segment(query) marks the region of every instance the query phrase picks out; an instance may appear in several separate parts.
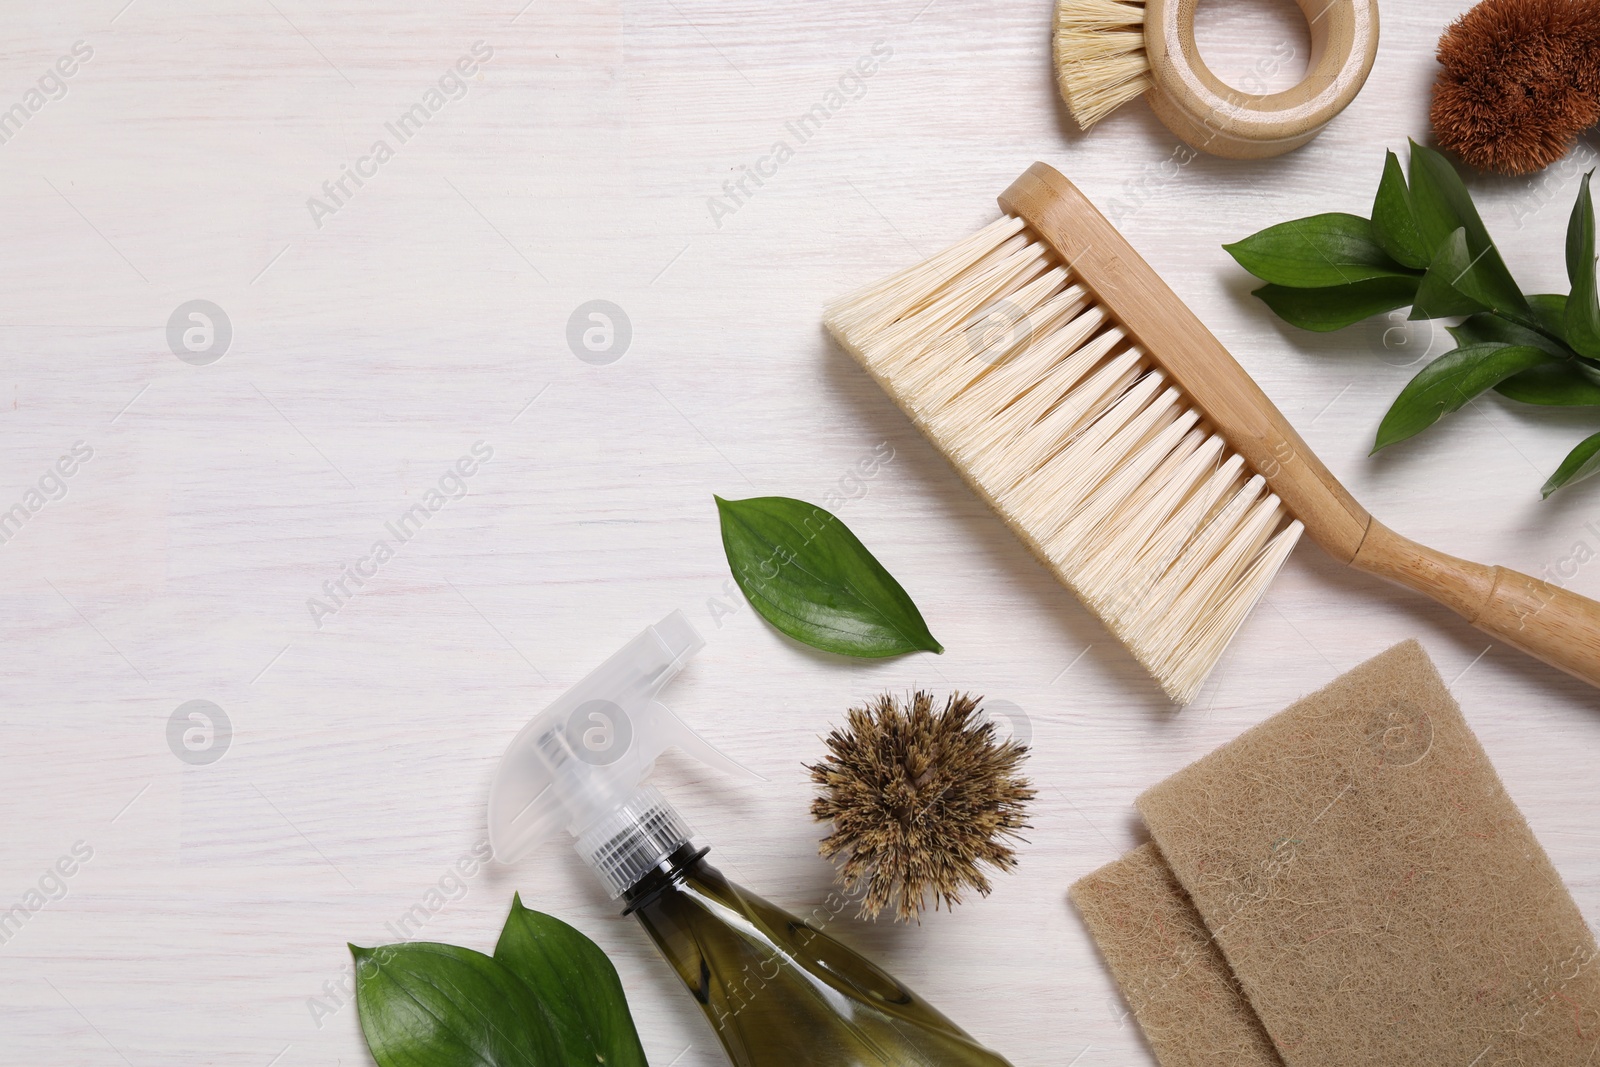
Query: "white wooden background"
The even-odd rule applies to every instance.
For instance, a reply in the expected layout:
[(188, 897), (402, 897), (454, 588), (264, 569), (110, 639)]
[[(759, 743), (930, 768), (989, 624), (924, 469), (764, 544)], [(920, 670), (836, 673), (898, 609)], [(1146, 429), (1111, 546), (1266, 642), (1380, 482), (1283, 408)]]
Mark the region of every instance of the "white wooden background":
[[(818, 326), (823, 302), (947, 244), (994, 216), (993, 197), (1031, 160), (1050, 160), (1083, 186), (1242, 360), (1339, 476), (1389, 525), (1445, 550), (1533, 571), (1564, 566), (1573, 589), (1600, 594), (1600, 523), (1600, 484), (1541, 503), (1536, 488), (1594, 416), (1518, 409), (1493, 396), (1379, 460), (1364, 454), (1382, 412), (1436, 336), (1389, 319), (1319, 337), (1274, 322), (1218, 245), (1282, 219), (1336, 208), (1366, 213), (1385, 149), (1424, 135), (1434, 40), (1465, 1), (1385, 0), (1381, 51), (1366, 92), (1316, 143), (1287, 157), (1253, 164), (1194, 159), (1136, 102), (1085, 137), (1070, 128), (1048, 67), (1048, 0), (560, 0), (337, 0), (83, 0), (7, 7), (0, 17), (0, 109), (20, 101), (80, 40), (93, 54), (0, 150), (1, 506), (18, 502), (78, 440), (94, 454), (0, 552), (1, 907), (20, 901), (78, 841), (94, 854), (0, 951), (0, 1063), (37, 1065), (366, 1064), (354, 1010), (326, 997), (348, 967), (347, 941), (373, 945), (483, 837), (486, 785), (505, 743), (530, 715), (648, 622), (681, 607), (710, 641), (669, 702), (769, 783), (732, 784), (673, 754), (657, 775), (730, 874), (787, 907), (810, 910), (830, 887), (801, 765), (849, 705), (884, 687), (971, 688), (1022, 708), (1040, 791), (1020, 869), (986, 898), (911, 928), (839, 920), (834, 928), (1020, 1067), (1142, 1065), (1153, 1061), (1064, 895), (1070, 882), (1140, 841), (1135, 794), (1394, 641), (1420, 636), (1587, 916), (1600, 916), (1600, 702), (1596, 692), (1488, 642), (1450, 614), (1299, 550), (1192, 708), (1175, 713), (1095, 620), (1045, 575)], [(854, 495), (838, 511), (914, 595), (946, 655), (848, 663), (797, 648), (729, 596), (712, 495), (787, 494), (818, 501), (842, 487)], [(590, 933), (617, 961), (652, 1063), (696, 1067), (724, 1062), (700, 1012), (565, 845), (553, 843), (524, 865), (483, 870), (426, 922), (423, 937), (488, 949), (514, 891)], [(1529, 292), (1565, 288), (1558, 251), (1578, 167), (1533, 180), (1473, 180), (1488, 223)], [(1308, 50), (1298, 14), (1265, 0), (1215, 0), (1202, 17), (1207, 54), (1233, 83), (1291, 84)], [(494, 459), (338, 613), (315, 626), (306, 605), (479, 440)], [(878, 73), (733, 214), (714, 220), (708, 203), (879, 42), (893, 51)], [(168, 316), (194, 298), (220, 305), (234, 332), (223, 359), (191, 366), (168, 348)], [(633, 339), (609, 366), (580, 361), (565, 341), (569, 315), (595, 298), (624, 308)], [(168, 717), (188, 700), (214, 701), (233, 724), (223, 759), (186, 763), (168, 746)], [(479, 40), (493, 50), (465, 91), (404, 145), (385, 131)], [(319, 227), (306, 203), (381, 137), (397, 152)], [(849, 472), (887, 442), (894, 460), (861, 484)]]

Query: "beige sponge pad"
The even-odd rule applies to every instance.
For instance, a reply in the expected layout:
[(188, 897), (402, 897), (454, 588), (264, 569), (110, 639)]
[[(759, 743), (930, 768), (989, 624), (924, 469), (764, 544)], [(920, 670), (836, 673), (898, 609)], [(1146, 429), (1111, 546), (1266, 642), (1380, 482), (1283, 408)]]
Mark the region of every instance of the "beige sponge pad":
[(1149, 829), (1288, 1067), (1391, 1067), (1395, 1064), (1548, 1067), (1600, 1064), (1600, 965), (1591, 933), (1421, 647), (1410, 641), (1376, 657), (1146, 792), (1137, 803)]
[(1148, 843), (1078, 881), (1069, 893), (1163, 1067), (1282, 1067), (1282, 1063), (1195, 908), (1153, 845)]

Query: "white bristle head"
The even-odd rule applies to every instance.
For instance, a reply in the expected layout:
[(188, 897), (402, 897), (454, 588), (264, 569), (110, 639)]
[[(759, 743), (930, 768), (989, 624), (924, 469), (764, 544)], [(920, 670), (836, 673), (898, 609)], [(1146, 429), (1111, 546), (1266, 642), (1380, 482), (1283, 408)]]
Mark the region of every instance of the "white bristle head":
[(936, 257), (836, 303), (827, 312), (828, 329), (881, 383), (1043, 561), (1099, 615), (1176, 702), (1191, 700), (1291, 550), (1302, 532), (1259, 476), (1202, 424), (1203, 418), (1151, 356), (1131, 342), (1046, 245), (1036, 241), (1019, 219), (1008, 216)]
[(1024, 226), (1020, 219), (1004, 215), (989, 226), (923, 262), (904, 269), (828, 308), (827, 321), (836, 326), (836, 333), (871, 335), (884, 325), (906, 317), (922, 308), (932, 296), (940, 292), (943, 283), (968, 271), (975, 263), (991, 255)]
[(1058, 0), (1055, 14), (1054, 53), (1060, 88), (1070, 112), (1081, 129), (1088, 129), (1118, 107), (1148, 90), (1152, 84), (1145, 48), (1144, 4), (1112, 0)]

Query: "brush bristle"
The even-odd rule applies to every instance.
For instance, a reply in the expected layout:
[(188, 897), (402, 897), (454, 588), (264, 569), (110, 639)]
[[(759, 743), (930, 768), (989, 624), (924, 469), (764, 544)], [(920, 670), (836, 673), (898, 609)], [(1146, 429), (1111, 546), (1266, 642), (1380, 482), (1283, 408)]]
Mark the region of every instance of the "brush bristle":
[(1178, 704), (1192, 700), (1233, 636), (1294, 546), (1301, 531), (1260, 477), (1202, 425), (1203, 416), (1091, 298), (1049, 247), (1036, 240), (1020, 218), (1007, 216), (931, 259), (837, 302), (824, 320), (835, 337), (886, 389), (1025, 542), (1106, 623)]
[(1019, 771), (1029, 748), (1014, 738), (1000, 739), (982, 709), (982, 698), (960, 693), (950, 696), (940, 712), (931, 694), (919, 690), (904, 701), (889, 693), (848, 712), (848, 729), (834, 729), (827, 738), (827, 758), (807, 768), (820, 791), (811, 808), (815, 819), (832, 823), (832, 831), (819, 846), (823, 857), (839, 860), (839, 873), (851, 895), (859, 894), (861, 917), (872, 919), (891, 909), (897, 921), (918, 921), (927, 904), (953, 909), (968, 889), (987, 897), (992, 887), (985, 869), (1008, 871), (1017, 865), (1011, 842), (1027, 827), (1026, 806), (1036, 793)]
[(1520, 175), (1545, 168), (1567, 154), (1578, 134), (1600, 121), (1600, 0), (1484, 0), (1450, 25), (1438, 43), (1439, 70), (1434, 87), (1431, 121), (1441, 146), (1454, 150), (1473, 167)]
[(1060, 88), (1069, 110), (1079, 127), (1085, 131), (1127, 101), (1145, 93), (1152, 85), (1144, 44), (1144, 4), (1114, 0), (1058, 0), (1055, 12), (1054, 53)]

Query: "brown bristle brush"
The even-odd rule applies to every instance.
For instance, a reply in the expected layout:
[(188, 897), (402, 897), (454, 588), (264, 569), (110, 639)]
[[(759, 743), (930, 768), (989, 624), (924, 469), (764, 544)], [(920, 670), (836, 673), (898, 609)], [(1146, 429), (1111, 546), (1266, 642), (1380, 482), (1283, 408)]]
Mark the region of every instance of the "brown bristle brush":
[(1438, 142), (1478, 169), (1523, 175), (1541, 169), (1566, 155), (1579, 134), (1600, 122), (1600, 0), (1485, 0), (1452, 23), (1439, 42), (1437, 57), (1442, 68), (1436, 79), (1430, 117)]
[(903, 701), (888, 693), (848, 712), (848, 728), (829, 733), (827, 759), (807, 768), (820, 791), (812, 806), (813, 817), (834, 827), (818, 849), (824, 857), (840, 861), (840, 876), (851, 894), (859, 894), (861, 917), (875, 919), (888, 908), (898, 921), (918, 920), (927, 903), (953, 909), (967, 889), (986, 897), (992, 889), (984, 867), (1003, 872), (1017, 866), (1011, 841), (1026, 827), (1025, 807), (1036, 793), (1018, 771), (1029, 750), (1014, 738), (999, 740), (982, 711), (982, 698), (958, 692), (936, 711), (933, 695), (919, 690)]
[(1003, 217), (942, 253), (831, 305), (825, 319), (831, 333), (875, 378), (1042, 562), (1095, 612), (1178, 704), (1191, 700), (1303, 531), (1337, 560), (1432, 596), (1480, 629), (1592, 684), (1600, 685), (1600, 604), (1517, 572), (1456, 559), (1406, 539), (1374, 520), (1337, 481), (1243, 369), (1107, 220), (1058, 171), (1036, 162), (999, 198)]

